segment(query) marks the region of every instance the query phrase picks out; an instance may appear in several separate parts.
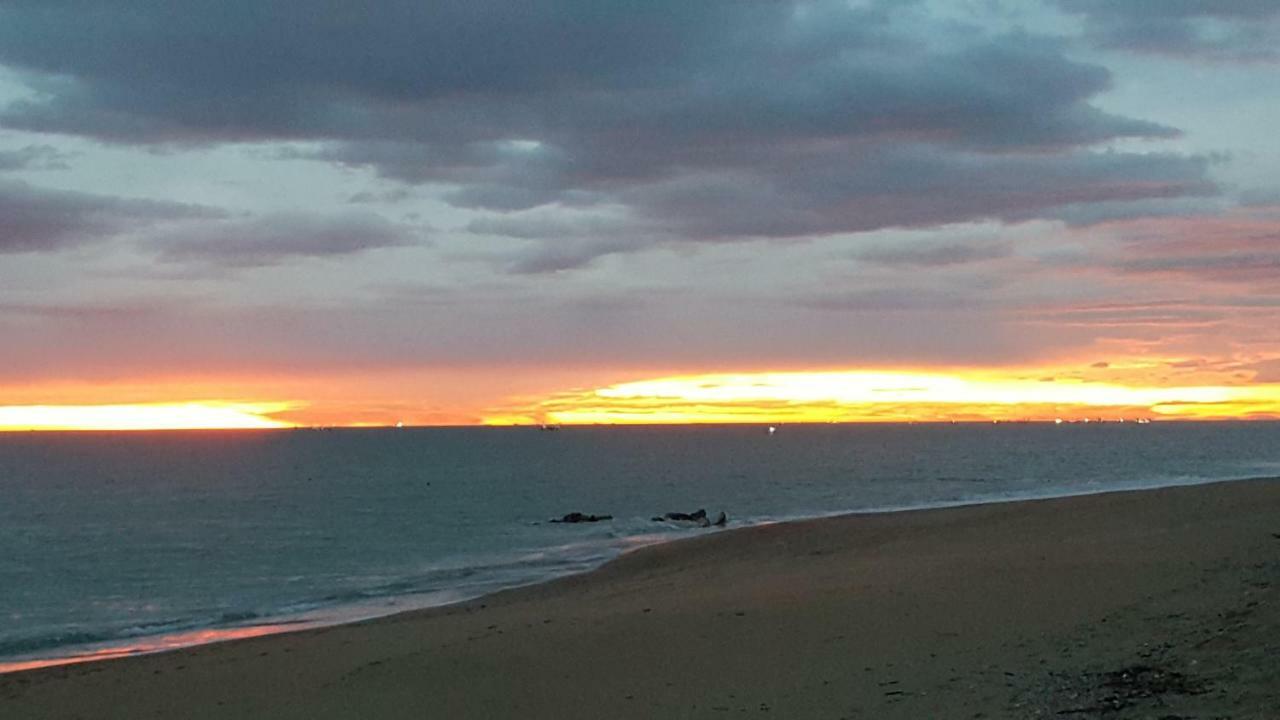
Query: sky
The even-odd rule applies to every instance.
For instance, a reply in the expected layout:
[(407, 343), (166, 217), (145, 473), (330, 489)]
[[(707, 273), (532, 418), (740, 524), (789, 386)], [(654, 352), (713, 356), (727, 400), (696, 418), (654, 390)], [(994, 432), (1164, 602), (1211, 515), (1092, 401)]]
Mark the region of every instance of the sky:
[(309, 425), (573, 422), (1002, 419), (1280, 416), (1280, 38), (1280, 5), (1271, 0), (705, 0), (698, 2), (322, 0), (0, 0), (0, 428), (143, 423), (148, 412), (193, 426), (270, 422)]

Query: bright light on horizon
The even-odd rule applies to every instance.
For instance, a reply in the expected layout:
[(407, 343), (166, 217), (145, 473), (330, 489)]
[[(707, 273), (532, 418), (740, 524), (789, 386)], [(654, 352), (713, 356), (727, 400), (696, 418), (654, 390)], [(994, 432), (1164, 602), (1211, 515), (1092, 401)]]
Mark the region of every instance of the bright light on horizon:
[(1098, 406), (1152, 405), (1171, 402), (1208, 403), (1225, 402), (1239, 395), (1238, 388), (1212, 387), (1137, 388), (1106, 383), (1064, 383), (1021, 380), (968, 378), (958, 375), (926, 373), (843, 371), (808, 373), (776, 373), (709, 375), (625, 383), (597, 390), (599, 396), (609, 398), (669, 398), (698, 402), (831, 402), (843, 404), (884, 403), (920, 403), (1013, 405), (1022, 404), (1056, 404)]
[(384, 427), (429, 425), (775, 423), (978, 421), (1118, 419), (1280, 419), (1280, 383), (1239, 382), (1238, 378), (1202, 374), (1182, 384), (1164, 385), (1165, 378), (1135, 366), (1103, 368), (1044, 368), (1006, 369), (777, 371), (672, 375), (596, 385), (491, 399), (483, 405), (422, 405), (384, 394), (382, 387), (342, 388), (343, 395), (299, 385), (286, 391), (299, 402), (165, 399), (169, 397), (261, 397), (254, 392), (239, 393), (229, 387), (199, 395), (186, 388), (149, 387), (154, 402), (121, 403), (104, 391), (100, 403), (87, 402), (93, 393), (63, 393), (67, 400), (57, 403), (53, 391), (35, 402), (0, 406), (0, 431), (152, 430), (317, 427)]
[(595, 389), (557, 394), (526, 408), (517, 408), (485, 418), (489, 424), (532, 422), (570, 424), (917, 421), (944, 420), (1050, 420), (1061, 417), (1087, 418), (1104, 414), (1114, 419), (1145, 417), (1200, 419), (1280, 417), (1280, 384), (1168, 386), (1135, 386), (1100, 381), (1011, 378), (976, 372), (868, 371), (828, 371), (824, 372), (774, 372), (677, 376), (622, 383)]
[(270, 417), (293, 407), (291, 403), (277, 402), (244, 403), (243, 402), (194, 402), (96, 405), (54, 405), (0, 406), (0, 431), (142, 430), (217, 429), (261, 429), (294, 427), (293, 423)]

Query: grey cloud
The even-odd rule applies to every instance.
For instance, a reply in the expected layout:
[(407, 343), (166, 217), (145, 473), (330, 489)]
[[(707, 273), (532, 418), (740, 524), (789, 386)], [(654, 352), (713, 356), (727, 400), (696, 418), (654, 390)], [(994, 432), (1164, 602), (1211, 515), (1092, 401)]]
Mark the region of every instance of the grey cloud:
[(1117, 263), (1116, 268), (1123, 272), (1137, 274), (1161, 274), (1170, 273), (1183, 274), (1221, 282), (1254, 282), (1273, 285), (1280, 276), (1280, 252), (1238, 252), (1208, 253), (1162, 257), (1135, 258)]
[[(20, 114), (56, 123), (52, 128), (138, 141), (232, 139), (256, 136), (361, 134), (370, 125), (395, 123), (396, 108), (406, 103), (501, 96), (639, 86), (675, 77), (699, 55), (717, 51), (740, 32), (765, 29), (787, 14), (786, 7), (722, 2), (689, 3), (678, 0), (612, 5), (576, 0), (528, 3), (517, 10), (498, 0), (432, 3), (391, 0), (357, 8), (342, 0), (283, 0), (266, 4), (250, 0), (175, 5), (161, 0), (135, 0), (107, 5), (79, 0), (51, 0), (47, 2), (10, 2), (0, 9), (0, 61), (64, 81), (60, 88), (45, 84), (54, 102), (22, 105)], [(470, 119), (472, 127), (488, 124), (479, 116)], [(382, 114), (370, 123), (369, 112)]]
[(507, 211), (523, 210), (548, 204), (554, 202), (559, 194), (556, 188), (542, 188), (526, 185), (487, 184), (483, 185), (470, 185), (446, 194), (445, 199), (452, 205), (465, 208)]
[[(596, 298), (564, 299), (543, 286), (527, 292), (490, 295), (459, 291), (454, 299), (437, 303), (409, 303), (335, 296), (326, 304), (302, 306), (247, 304), (204, 295), (181, 304), (166, 295), (152, 296), (145, 312), (116, 312), (66, 307), (39, 314), (42, 323), (28, 322), (32, 309), (24, 309), (10, 322), (0, 307), (0, 328), (15, 340), (0, 367), (0, 376), (22, 380), (47, 377), (145, 377), (177, 367), (196, 367), (209, 372), (305, 372), (317, 370), (453, 367), (483, 363), (516, 363), (525, 368), (602, 364), (643, 369), (672, 362), (722, 366), (734, 358), (751, 358), (753, 363), (875, 363), (924, 358), (946, 358), (950, 362), (1018, 359), (1044, 352), (1044, 344), (1006, 333), (982, 313), (920, 313), (907, 325), (896, 314), (845, 314), (764, 303), (738, 303), (726, 310), (650, 294), (622, 304)], [(87, 365), (68, 348), (91, 348), (94, 362)], [(1047, 339), (1054, 348), (1064, 342), (1060, 332)]]
[(846, 312), (871, 312), (925, 310), (936, 312), (940, 311), (970, 309), (986, 306), (990, 302), (978, 297), (975, 293), (941, 289), (914, 287), (907, 287), (836, 292), (805, 299), (796, 304), (813, 309)]
[[(341, 0), (176, 4), (146, 0), (104, 6), (81, 0), (33, 0), (0, 5), (0, 61), (19, 70), (38, 96), (0, 109), (0, 124), (135, 143), (284, 139), (322, 141), (322, 148), (300, 156), (373, 169), (390, 180), (444, 185), (446, 200), (460, 207), (509, 213), (540, 207), (622, 207), (645, 234), (630, 233), (633, 247), (646, 247), (654, 235), (704, 240), (794, 236), (928, 225), (979, 218), (1026, 219), (1066, 206), (1104, 202), (1118, 204), (1213, 193), (1202, 158), (1091, 152), (1090, 147), (1117, 138), (1174, 136), (1175, 128), (1104, 112), (1090, 102), (1111, 84), (1106, 68), (1069, 59), (1058, 40), (1021, 33), (1001, 34), (936, 22), (888, 1), (852, 6), (842, 0), (767, 2), (662, 0), (618, 5), (581, 0), (449, 3), (390, 0), (356, 10)], [(568, 267), (626, 247), (618, 237), (605, 243), (579, 243), (514, 268)]]
[(645, 227), (632, 220), (596, 215), (576, 216), (572, 214), (544, 209), (525, 212), (482, 217), (471, 220), (466, 226), (468, 233), (496, 235), (529, 240), (551, 240), (567, 238), (598, 238), (621, 235), (634, 236), (645, 233), (652, 233), (654, 229)]
[(127, 322), (141, 320), (159, 313), (162, 306), (171, 311), (178, 306), (186, 307), (185, 299), (169, 298), (165, 303), (149, 302), (115, 302), (99, 304), (65, 304), (0, 303), (0, 317), (11, 316), (35, 318), (45, 321), (86, 324), (121, 321)]
[[(1086, 307), (1022, 313), (1022, 318), (1029, 322), (1042, 323), (1051, 326), (1093, 326), (1102, 327), (1157, 326), (1182, 327), (1216, 323), (1223, 319), (1223, 313), (1211, 309), (1193, 308), (1184, 306), (1165, 308), (1150, 305), (1127, 307)], [(1092, 367), (1107, 367), (1096, 363)]]
[(904, 35), (880, 8), (855, 9), (834, 0), (768, 3), (663, 1), (614, 6), (571, 0), (531, 3), (514, 13), (505, 2), (423, 3), (389, 0), (355, 12), (339, 0), (260, 3), (241, 0), (190, 7), (145, 0), (107, 6), (72, 0), (11, 3), (0, 11), (0, 60), (38, 75), (44, 99), (16, 104), (6, 114), (9, 123), (133, 141), (314, 137), (356, 140), (405, 139), (451, 147), (460, 143), (529, 138), (559, 145), (558, 140), (608, 142), (601, 134), (629, 133), (643, 146), (727, 136), (923, 135), (994, 146), (1067, 145), (1133, 135), (1166, 135), (1169, 128), (1103, 113), (1086, 102), (1110, 82), (1104, 68), (1068, 61), (1048, 39), (1025, 36), (982, 37), (956, 48), (950, 39)]
[(1239, 202), (1242, 207), (1271, 207), (1280, 208), (1280, 189), (1253, 189), (1244, 191), (1239, 194)]
[(15, 150), (0, 150), (0, 171), (6, 171), (30, 169), (49, 170), (67, 169), (66, 154), (49, 145), (29, 145)]
[(620, 239), (603, 239), (592, 241), (562, 241), (551, 243), (542, 243), (522, 250), (505, 260), (505, 269), (516, 274), (545, 274), (584, 267), (600, 257), (608, 255), (637, 249), (636, 244)]
[(707, 238), (741, 235), (778, 237), (864, 231), (890, 227), (921, 227), (988, 218), (1013, 221), (1029, 219), (1061, 207), (1083, 203), (1216, 194), (1217, 189), (1206, 177), (1207, 160), (1173, 155), (1080, 152), (1063, 155), (1015, 155), (941, 154), (926, 146), (905, 146), (873, 152), (811, 156), (803, 173), (775, 178), (761, 173), (680, 178), (670, 182), (637, 188), (622, 197), (649, 217), (679, 222), (683, 232)]
[(221, 215), (216, 210), (177, 203), (119, 198), (83, 193), (45, 189), (14, 181), (0, 181), (0, 253), (35, 252), (48, 252), (102, 240), (125, 232), (142, 230), (161, 222), (195, 218), (212, 218)]
[[(1079, 152), (1064, 154), (1014, 154), (942, 153), (928, 145), (905, 145), (845, 154), (830, 152), (805, 155), (802, 172), (778, 174), (767, 169), (683, 175), (654, 183), (635, 184), (616, 193), (628, 215), (617, 219), (577, 218), (547, 209), (482, 217), (469, 223), (469, 231), (546, 241), (542, 259), (563, 270), (553, 258), (573, 258), (575, 267), (587, 264), (593, 251), (599, 255), (644, 249), (658, 243), (686, 240), (725, 242), (748, 237), (784, 238), (870, 231), (890, 227), (921, 228), (959, 222), (995, 219), (1012, 222), (1071, 214), (1074, 224), (1090, 224), (1082, 209), (1101, 205), (1096, 221), (1169, 211), (1150, 198), (1176, 199), (1182, 211), (1190, 207), (1188, 198), (1210, 198), (1219, 191), (1206, 177), (1209, 159), (1174, 155)], [(949, 251), (903, 250), (916, 256), (896, 258), (901, 263), (946, 264)], [(890, 263), (895, 259), (884, 255), (870, 259)], [(951, 252), (953, 263), (966, 260)], [(983, 259), (976, 250), (969, 259)], [(1125, 211), (1126, 201), (1136, 206)]]
[(244, 220), (232, 220), (173, 231), (152, 238), (150, 243), (164, 261), (184, 263), (201, 263), (225, 267), (253, 267), (271, 265), (290, 258), (339, 256), (359, 253), (374, 249), (410, 245), (418, 241), (415, 230), (392, 223), (374, 213), (350, 212), (331, 216), (292, 214), (276, 214)]
[(1239, 61), (1280, 60), (1277, 48), (1280, 43), (1280, 6), (1272, 0), (1084, 0), (1057, 0), (1058, 6), (1069, 12), (1084, 15), (1089, 36), (1101, 46), (1138, 52)]
[(870, 247), (855, 254), (855, 258), (869, 262), (889, 266), (937, 267), (972, 263), (1008, 257), (1012, 254), (1012, 245), (1007, 242), (988, 242), (977, 244), (949, 243), (928, 245), (908, 244)]
[(1100, 200), (1068, 204), (1053, 209), (1045, 215), (1062, 221), (1068, 225), (1081, 227), (1140, 217), (1152, 218), (1163, 217), (1188, 217), (1196, 215), (1210, 216), (1220, 214), (1227, 202), (1206, 182), (1199, 191), (1180, 193), (1172, 192), (1166, 197), (1156, 197), (1141, 199)]
[(412, 197), (412, 193), (409, 189), (401, 187), (379, 192), (362, 191), (353, 194), (346, 200), (350, 204), (399, 203)]
[[(349, 166), (375, 167), (383, 177), (412, 183), (445, 182), (459, 185), (473, 194), (453, 193), (455, 205), (490, 205), (494, 207), (522, 209), (547, 202), (563, 191), (567, 182), (565, 176), (569, 161), (564, 152), (534, 140), (512, 140), (478, 141), (452, 146), (427, 141), (379, 141), (345, 143), (310, 153), (298, 153), (297, 156), (329, 161)], [(484, 193), (495, 194), (505, 190), (542, 194), (531, 202), (515, 203), (497, 198), (491, 203), (484, 203)]]
[(559, 209), (542, 208), (529, 211), (477, 218), (469, 222), (465, 229), (472, 234), (500, 236), (530, 241), (514, 252), (496, 258), (500, 267), (514, 274), (546, 274), (583, 267), (600, 257), (611, 254), (636, 251), (670, 239), (660, 228), (647, 227), (631, 219), (597, 215), (578, 215)]
[(1106, 226), (1106, 231), (1121, 243), (1101, 259), (1108, 267), (1122, 273), (1142, 275), (1179, 275), (1206, 281), (1249, 285), (1255, 292), (1255, 301), (1264, 298), (1258, 291), (1276, 288), (1280, 272), (1280, 218), (1273, 207), (1251, 207), (1216, 215), (1198, 215), (1140, 220)]
[[(464, 186), (451, 199), (462, 206), (514, 210), (564, 200), (572, 193), (605, 200), (634, 185), (704, 173), (762, 172), (787, 180), (814, 155), (834, 153), (856, 157), (889, 146), (930, 144), (938, 155), (960, 152), (1060, 151), (1123, 136), (1169, 137), (1177, 131), (1156, 124), (1108, 115), (1087, 104), (1087, 98), (1106, 88), (1110, 80), (1103, 68), (1067, 62), (1050, 43), (1011, 35), (945, 54), (915, 47), (915, 59), (890, 58), (862, 50), (795, 64), (747, 54), (736, 63), (691, 71), (692, 81), (655, 89), (519, 98), (521, 113), (490, 100), (476, 101), (473, 115), (484, 117), (474, 135), (445, 144), (429, 134), (411, 142), (345, 141), (315, 155), (320, 158), (373, 167), (387, 177), (413, 182), (444, 181)], [(470, 119), (449, 109), (422, 108), (416, 127), (460, 126)]]

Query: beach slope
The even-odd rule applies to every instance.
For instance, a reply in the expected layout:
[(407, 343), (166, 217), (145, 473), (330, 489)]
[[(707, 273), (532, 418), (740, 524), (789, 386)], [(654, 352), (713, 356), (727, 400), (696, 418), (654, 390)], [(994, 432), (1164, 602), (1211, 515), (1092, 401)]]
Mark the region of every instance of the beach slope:
[(726, 718), (1013, 718), (1280, 717), (1280, 481), (1259, 480), (890, 514), (849, 516), (736, 530), (638, 550), (593, 573), (495, 595), (471, 603), (351, 625), (206, 646), (169, 653), (0, 675), (0, 718)]

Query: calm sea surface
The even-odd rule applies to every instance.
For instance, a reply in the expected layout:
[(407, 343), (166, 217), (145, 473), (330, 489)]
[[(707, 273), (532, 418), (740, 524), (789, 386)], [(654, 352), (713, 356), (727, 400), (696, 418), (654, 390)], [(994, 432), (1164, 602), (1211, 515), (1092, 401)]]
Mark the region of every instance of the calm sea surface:
[[(334, 622), (445, 602), (588, 569), (632, 546), (701, 532), (653, 522), (650, 517), (670, 510), (727, 512), (731, 526), (850, 511), (938, 506), (1280, 474), (1280, 423), (1157, 423), (1149, 424), (1071, 424), (782, 426), (771, 436), (764, 427), (569, 428), (556, 432), (509, 428), (158, 433), (0, 434), (0, 661), (144, 648), (245, 634), (278, 622)], [(546, 521), (572, 511), (614, 515), (611, 522), (562, 526)]]

